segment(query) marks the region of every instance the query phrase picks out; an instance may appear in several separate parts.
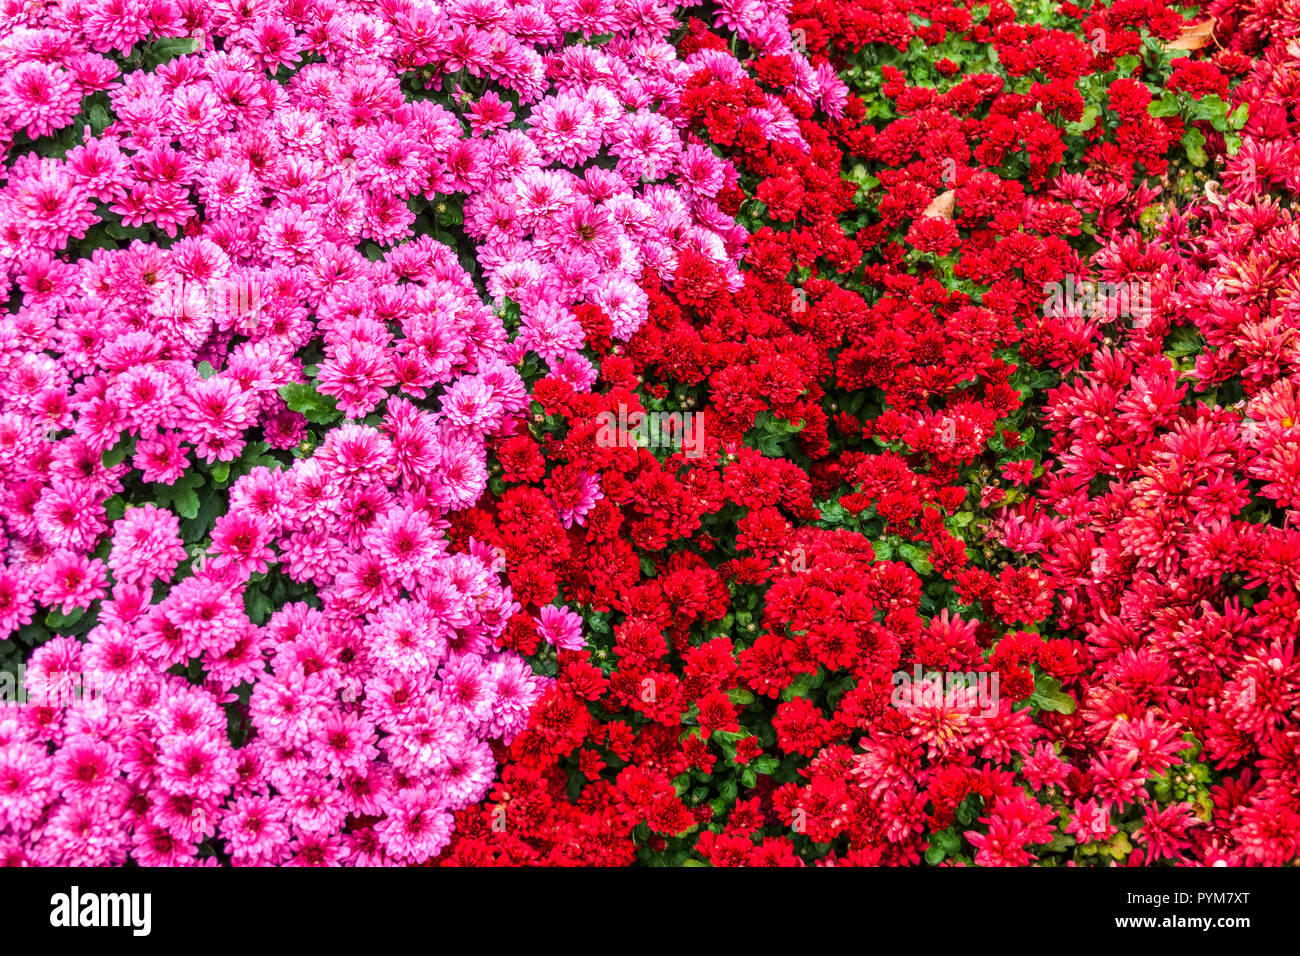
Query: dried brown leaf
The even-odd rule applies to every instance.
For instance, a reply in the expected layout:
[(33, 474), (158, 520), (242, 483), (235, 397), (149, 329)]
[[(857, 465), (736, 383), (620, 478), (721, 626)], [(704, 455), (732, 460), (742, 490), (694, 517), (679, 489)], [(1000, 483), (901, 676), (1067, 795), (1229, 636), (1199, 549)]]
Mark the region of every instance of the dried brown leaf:
[(1176, 39), (1165, 45), (1169, 49), (1194, 51), (1202, 48), (1212, 42), (1217, 18), (1211, 17), (1206, 20), (1185, 26)]
[(926, 208), (923, 215), (949, 219), (954, 218), (955, 202), (955, 191), (950, 189), (936, 196)]

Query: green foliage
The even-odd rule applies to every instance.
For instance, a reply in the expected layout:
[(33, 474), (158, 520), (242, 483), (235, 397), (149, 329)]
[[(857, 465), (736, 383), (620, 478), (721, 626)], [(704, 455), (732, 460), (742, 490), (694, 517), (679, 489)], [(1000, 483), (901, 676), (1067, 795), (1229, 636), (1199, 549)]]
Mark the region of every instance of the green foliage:
[(327, 425), (338, 421), (342, 416), (333, 397), (319, 393), (311, 383), (296, 383), (280, 386), (279, 393), (291, 410), (300, 413), (312, 424)]

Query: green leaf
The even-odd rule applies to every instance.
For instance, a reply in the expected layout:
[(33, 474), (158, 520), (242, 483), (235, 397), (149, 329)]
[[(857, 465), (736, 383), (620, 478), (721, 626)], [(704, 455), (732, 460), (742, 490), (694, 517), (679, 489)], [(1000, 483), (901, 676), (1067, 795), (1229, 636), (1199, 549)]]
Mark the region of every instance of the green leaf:
[(87, 112), (87, 120), (94, 136), (99, 137), (111, 123), (111, 117), (104, 105), (97, 103), (90, 106)]
[(805, 426), (804, 422), (791, 422), (777, 417), (767, 410), (763, 410), (756, 415), (755, 426), (770, 433), (782, 435), (794, 434), (802, 431)]
[(1178, 115), (1181, 111), (1182, 107), (1177, 93), (1167, 90), (1159, 100), (1154, 100), (1149, 104), (1148, 111), (1152, 117), (1168, 117)]
[(1227, 103), (1216, 95), (1207, 95), (1196, 101), (1191, 111), (1191, 120), (1208, 120), (1215, 129), (1220, 132), (1226, 132), (1228, 127)]
[(196, 53), (200, 42), (194, 37), (174, 37), (157, 40), (146, 46), (144, 56), (144, 65), (150, 68), (155, 67), (179, 56)]
[(931, 572), (933, 568), (929, 560), (928, 555), (924, 548), (905, 543), (899, 547), (898, 555), (920, 574), (925, 574)]
[(1093, 128), (1101, 111), (1096, 106), (1089, 106), (1083, 112), (1079, 121), (1067, 124), (1066, 129), (1067, 133), (1073, 135), (1079, 135)]
[(329, 424), (341, 417), (334, 397), (320, 394), (314, 386), (308, 383), (295, 383), (281, 386), (279, 393), (291, 410), (300, 413), (312, 424)]
[(161, 506), (169, 507), (183, 518), (192, 519), (199, 513), (200, 503), (196, 490), (205, 483), (204, 476), (196, 471), (192, 471), (185, 474), (174, 483), (169, 485), (155, 483), (154, 501)]
[(197, 494), (191, 489), (187, 488), (179, 490), (173, 499), (173, 508), (179, 516), (186, 519), (192, 519), (198, 515), (200, 508), (200, 501)]
[(105, 502), (105, 513), (109, 521), (114, 522), (118, 520), (124, 515), (126, 508), (126, 502), (120, 495), (114, 495)]
[(977, 794), (973, 794), (968, 796), (959, 804), (955, 813), (957, 821), (965, 826), (969, 826), (975, 822), (982, 810), (983, 804), (982, 797)]
[(1031, 705), (1041, 711), (1047, 711), (1056, 712), (1068, 715), (1074, 713), (1077, 705), (1073, 698), (1063, 691), (1058, 680), (1050, 675), (1041, 674), (1036, 677), (1036, 688), (1029, 701)]
[(1193, 127), (1188, 127), (1182, 138), (1182, 142), (1187, 152), (1188, 158), (1191, 163), (1198, 167), (1205, 166), (1207, 159), (1204, 148), (1205, 138), (1200, 131)]
[(437, 212), (439, 223), (443, 226), (458, 226), (463, 224), (464, 219), (462, 205), (464, 200), (447, 198), (439, 201), (440, 208)]
[(1042, 846), (1045, 852), (1063, 852), (1071, 847), (1077, 845), (1077, 839), (1073, 836), (1062, 833), (1057, 833), (1053, 840), (1049, 843)]
[(247, 615), (254, 624), (261, 625), (269, 618), (273, 609), (273, 605), (266, 593), (260, 589), (251, 589), (245, 593), (244, 600)]
[(222, 512), (226, 504), (226, 495), (213, 490), (201, 497), (201, 504), (195, 515), (182, 517), (188, 519), (181, 523), (182, 538), (187, 542), (196, 542), (207, 536), (214, 524), (216, 519)]
[(781, 692), (782, 700), (789, 701), (797, 697), (807, 697), (813, 689), (821, 686), (825, 676), (820, 668), (816, 673), (807, 673), (801, 674), (787, 687)]
[(1195, 327), (1189, 326), (1183, 326), (1170, 333), (1166, 340), (1165, 347), (1165, 352), (1175, 359), (1187, 357), (1198, 354), (1204, 346), (1204, 342)]
[(72, 626), (84, 616), (84, 609), (75, 609), (69, 614), (65, 615), (56, 609), (50, 611), (47, 615), (45, 621), (45, 625), (52, 630), (58, 630)]
[(576, 802), (580, 796), (584, 788), (584, 777), (579, 773), (570, 774), (566, 789), (571, 801)]
[(133, 227), (127, 227), (117, 222), (110, 222), (105, 225), (105, 231), (107, 235), (115, 239), (122, 240), (139, 239), (144, 240), (150, 238), (151, 232), (145, 228)]
[(952, 827), (931, 834), (930, 841), (933, 846), (937, 846), (943, 850), (946, 855), (954, 855), (961, 850), (962, 838)]
[(757, 774), (769, 775), (777, 771), (780, 765), (779, 760), (774, 756), (766, 754), (754, 759), (750, 764)]
[(111, 448), (102, 453), (101, 459), (103, 464), (106, 468), (110, 468), (123, 462), (133, 446), (133, 439), (127, 438), (119, 442)]

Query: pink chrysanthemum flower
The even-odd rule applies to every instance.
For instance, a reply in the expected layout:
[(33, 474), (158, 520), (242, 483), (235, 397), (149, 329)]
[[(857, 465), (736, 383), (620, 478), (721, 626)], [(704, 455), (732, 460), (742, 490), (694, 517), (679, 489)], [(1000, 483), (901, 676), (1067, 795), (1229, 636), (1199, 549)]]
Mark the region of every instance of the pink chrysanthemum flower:
[(538, 635), (558, 649), (575, 651), (582, 650), (586, 645), (582, 632), (582, 618), (567, 608), (548, 605), (541, 608), (537, 619)]
[(186, 450), (178, 434), (174, 432), (162, 432), (154, 439), (142, 439), (136, 443), (132, 464), (141, 471), (143, 480), (165, 484), (172, 484), (185, 473), (186, 461)]
[(168, 580), (176, 568), (187, 556), (179, 534), (179, 523), (175, 514), (150, 504), (130, 509), (113, 528), (112, 545), (108, 561), (116, 579), (128, 584), (149, 583), (158, 579)]
[(28, 62), (12, 67), (6, 74), (0, 87), (0, 116), (6, 116), (11, 127), (23, 129), (33, 139), (49, 135), (69, 124), (80, 110), (80, 94), (71, 75), (52, 63)]
[(233, 513), (218, 518), (212, 533), (211, 553), (219, 556), (233, 565), (241, 578), (266, 572), (270, 566), (269, 562), (274, 558), (274, 553), (269, 546), (271, 535), (267, 527), (252, 515)]
[(43, 569), (41, 576), (45, 582), (40, 597), (42, 603), (51, 606), (58, 606), (62, 613), (68, 614), (75, 609), (84, 609), (107, 594), (107, 579), (102, 560), (66, 551), (62, 551), (55, 554)]
[(583, 347), (584, 335), (581, 325), (571, 312), (544, 301), (537, 303), (535, 307), (523, 316), (518, 339), (530, 349), (548, 360), (561, 360), (568, 352)]
[(392, 795), (386, 800), (386, 817), (375, 826), (375, 832), (384, 851), (395, 859), (415, 863), (423, 862), (435, 854), (451, 840), (452, 818), (442, 802), (429, 791), (422, 788), (412, 788)]
[(34, 510), (34, 516), (42, 536), (51, 546), (83, 552), (91, 547), (106, 528), (102, 497), (91, 483), (64, 480), (55, 482), (43, 493)]

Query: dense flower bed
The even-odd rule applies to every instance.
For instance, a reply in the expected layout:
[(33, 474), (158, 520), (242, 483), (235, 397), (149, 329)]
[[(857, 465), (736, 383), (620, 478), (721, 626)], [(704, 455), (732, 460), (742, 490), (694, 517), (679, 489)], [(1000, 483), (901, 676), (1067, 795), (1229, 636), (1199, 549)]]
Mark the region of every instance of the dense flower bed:
[[(594, 455), (581, 429), (638, 384), (650, 407), (702, 411), (703, 433), (719, 442), (717, 468), (680, 453), (661, 462), (642, 450), (606, 495), (620, 509), (561, 554), (550, 548), (534, 574), (586, 608), (596, 653), (559, 655), (558, 678), (513, 752), (492, 800), (464, 815), (448, 863), (517, 862), (905, 863), (1284, 862), (1296, 858), (1292, 778), (1294, 571), (1274, 574), (1259, 639), (1213, 662), (1215, 684), (1178, 665), (1188, 655), (1140, 631), (1098, 641), (1097, 611), (1075, 597), (1061, 535), (1081, 532), (1076, 485), (1062, 484), (1079, 411), (1058, 412), (1059, 397), (1080, 388), (1093, 408), (1134, 424), (1077, 442), (1085, 455), (1108, 454), (1110, 445), (1161, 440), (1177, 420), (1158, 404), (1177, 384), (1155, 376), (1129, 399), (1097, 393), (1096, 349), (1108, 360), (1117, 333), (1185, 357), (1200, 349), (1168, 313), (1176, 269), (1159, 281), (1127, 265), (1155, 235), (1184, 239), (1190, 211), (1161, 215), (1155, 200), (1193, 208), (1209, 161), (1227, 161), (1227, 180), (1259, 145), (1246, 108), (1280, 100), (1276, 91), (1229, 87), (1252, 68), (1249, 57), (1230, 50), (1208, 62), (1174, 58), (1140, 36), (1141, 23), (1177, 45), (1185, 22), (1160, 6), (1020, 26), (1004, 6), (977, 23), (964, 10), (931, 10), (925, 51), (907, 50), (908, 26), (847, 6), (796, 5), (791, 23), (856, 86), (839, 119), (802, 113), (807, 154), (748, 137), (726, 108), (788, 80), (779, 61), (755, 59), (755, 83), (714, 78), (701, 88), (699, 132), (740, 164), (742, 191), (757, 200), (741, 295), (715, 295), (707, 266), (681, 271), (670, 290), (652, 282), (652, 318), (621, 355), (601, 361), (607, 400), (534, 392), (544, 418), (500, 451), (507, 479), (537, 485)], [(1249, 669), (1278, 665), (1255, 697), (1255, 746), (1221, 760), (1230, 699)], [(1093, 309), (1053, 306), (1047, 290), (1080, 276), (1135, 290), (1134, 301), (1103, 295)], [(1140, 590), (1132, 562), (1086, 548), (1085, 574)], [(1232, 607), (1242, 580), (1178, 596), (1195, 611), (1211, 596)], [(955, 694), (936, 694), (925, 673), (986, 674)], [(474, 531), (508, 540), (516, 513), (497, 511)], [(1153, 595), (1128, 604), (1126, 617), (1149, 627)], [(682, 50), (721, 45), (699, 24)], [(1208, 602), (1205, 625), (1219, 635), (1232, 629)], [(1109, 502), (1095, 511), (1108, 526), (1123, 512)], [(1286, 185), (1282, 165), (1257, 188)], [(1118, 461), (1135, 472), (1141, 456), (1132, 448)], [(995, 704), (978, 698), (989, 685), (1002, 690)], [(522, 652), (535, 640), (520, 621)], [(1281, 527), (1257, 532), (1284, 541)]]
[(659, 3), (61, 4), (6, 12), (0, 50), (0, 275), (11, 301), (0, 328), (1, 662), (39, 695), (95, 674), (99, 706), (0, 709), (0, 859), (13, 863), (458, 864), (1283, 864), (1300, 857), (1297, 475), (1296, 231), (1298, 24), (1287, 12), (1222, 0), (1197, 13), (1152, 0), (1029, 8), (809, 0), (680, 9)]

